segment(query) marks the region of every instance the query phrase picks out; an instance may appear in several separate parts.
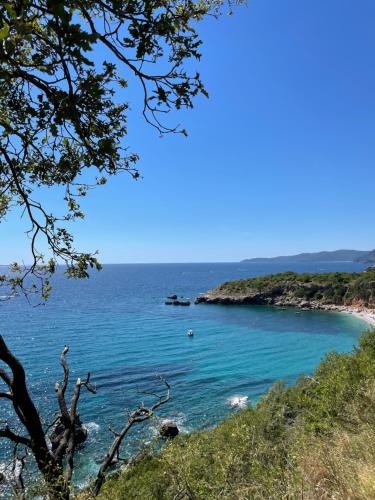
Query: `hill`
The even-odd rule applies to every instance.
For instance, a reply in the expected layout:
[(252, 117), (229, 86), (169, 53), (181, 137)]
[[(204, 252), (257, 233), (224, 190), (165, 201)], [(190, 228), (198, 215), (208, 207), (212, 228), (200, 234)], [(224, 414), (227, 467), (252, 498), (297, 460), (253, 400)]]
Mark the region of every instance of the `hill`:
[(348, 250), (343, 249), (343, 250), (317, 252), (313, 253), (305, 253), (289, 256), (282, 256), (266, 258), (255, 258), (242, 260), (243, 263), (263, 263), (278, 262), (282, 263), (315, 262), (352, 262), (375, 263), (375, 250), (370, 251)]
[(289, 272), (228, 282), (221, 285), (205, 294), (201, 295), (196, 299), (196, 303), (249, 304), (286, 306), (302, 307), (316, 309), (331, 309), (344, 306), (371, 309), (375, 309), (375, 268), (369, 268), (368, 270), (358, 273), (339, 272), (335, 273), (308, 273), (300, 274)]

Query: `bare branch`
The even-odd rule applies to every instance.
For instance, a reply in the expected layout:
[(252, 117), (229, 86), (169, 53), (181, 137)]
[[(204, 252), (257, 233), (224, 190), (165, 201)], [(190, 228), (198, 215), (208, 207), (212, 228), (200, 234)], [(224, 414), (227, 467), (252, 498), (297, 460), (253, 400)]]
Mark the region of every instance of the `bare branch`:
[(12, 383), (12, 381), (8, 374), (7, 375), (6, 371), (0, 368), (0, 377), (5, 383), (7, 385), (10, 387)]
[(30, 447), (31, 445), (31, 441), (27, 438), (14, 433), (14, 432), (10, 430), (9, 426), (6, 424), (4, 428), (0, 430), (0, 437), (3, 437), (9, 439), (13, 442), (17, 444), (21, 444)]
[(8, 392), (0, 392), (0, 398), (5, 398), (10, 400), (13, 401), (13, 399), (12, 395)]
[(62, 394), (64, 395), (68, 384), (69, 378), (69, 368), (66, 359), (66, 355), (69, 351), (69, 347), (65, 345), (60, 357), (62, 367), (63, 365), (64, 375), (64, 379), (62, 387)]
[(111, 428), (110, 430), (115, 436), (115, 438), (107, 453), (105, 458), (99, 470), (93, 491), (93, 495), (97, 496), (105, 480), (106, 471), (115, 463), (119, 460), (119, 451), (123, 440), (134, 424), (146, 421), (151, 418), (155, 410), (162, 405), (168, 402), (170, 398), (170, 386), (167, 381), (163, 380), (166, 387), (166, 394), (163, 396), (157, 396), (160, 398), (156, 402), (149, 407), (144, 407), (143, 404), (130, 413), (128, 415), (128, 421), (127, 423), (120, 432), (114, 432)]
[(28, 454), (26, 448), (24, 454), (20, 457), (18, 457), (17, 450), (18, 446), (16, 445), (14, 449), (13, 460), (13, 465), (12, 470), (15, 482), (15, 486), (14, 489), (15, 495), (18, 500), (23, 500), (26, 498), (24, 482), (23, 477), (23, 473), (25, 466), (26, 462), (26, 458)]

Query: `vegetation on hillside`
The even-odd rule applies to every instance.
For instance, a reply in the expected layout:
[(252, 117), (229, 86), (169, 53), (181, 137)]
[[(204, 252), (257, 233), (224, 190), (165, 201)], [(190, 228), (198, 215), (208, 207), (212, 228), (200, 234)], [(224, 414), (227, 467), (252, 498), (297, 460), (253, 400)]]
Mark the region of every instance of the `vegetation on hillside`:
[(242, 300), (246, 298), (257, 303), (276, 303), (281, 300), (304, 301), (316, 302), (322, 305), (361, 305), (365, 307), (371, 307), (375, 305), (375, 268), (371, 268), (361, 273), (338, 272), (317, 274), (309, 273), (298, 274), (293, 272), (288, 272), (228, 282), (224, 283), (201, 298), (197, 298), (197, 302), (212, 301), (228, 298)]
[(314, 499), (375, 499), (375, 331), (363, 335), (359, 346), (350, 354), (329, 353), (312, 376), (302, 377), (293, 388), (278, 383), (252, 408), (239, 412), (214, 429), (179, 437), (165, 446), (159, 454), (150, 454), (122, 473), (112, 478), (104, 485), (100, 498), (113, 500), (122, 498), (167, 500), (176, 499), (291, 499), (295, 498)]

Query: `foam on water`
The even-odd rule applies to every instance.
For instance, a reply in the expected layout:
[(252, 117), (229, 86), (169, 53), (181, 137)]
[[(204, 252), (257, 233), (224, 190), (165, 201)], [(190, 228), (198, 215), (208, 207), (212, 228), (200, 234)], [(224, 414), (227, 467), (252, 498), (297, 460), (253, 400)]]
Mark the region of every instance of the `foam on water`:
[(233, 408), (242, 409), (247, 407), (248, 405), (248, 396), (235, 395), (228, 398), (227, 401), (230, 407)]
[(84, 423), (83, 426), (87, 431), (89, 434), (93, 433), (97, 433), (100, 429), (100, 425), (95, 422), (87, 422), (89, 423)]

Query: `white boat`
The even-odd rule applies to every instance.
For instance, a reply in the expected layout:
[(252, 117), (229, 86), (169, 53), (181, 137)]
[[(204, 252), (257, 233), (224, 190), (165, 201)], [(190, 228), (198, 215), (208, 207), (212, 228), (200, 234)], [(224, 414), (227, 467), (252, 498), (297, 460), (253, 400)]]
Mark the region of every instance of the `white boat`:
[(190, 328), (187, 332), (187, 336), (191, 337), (194, 336), (193, 330), (191, 329)]

